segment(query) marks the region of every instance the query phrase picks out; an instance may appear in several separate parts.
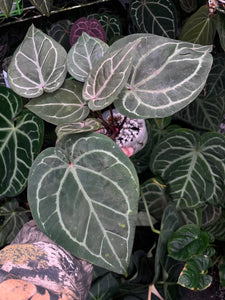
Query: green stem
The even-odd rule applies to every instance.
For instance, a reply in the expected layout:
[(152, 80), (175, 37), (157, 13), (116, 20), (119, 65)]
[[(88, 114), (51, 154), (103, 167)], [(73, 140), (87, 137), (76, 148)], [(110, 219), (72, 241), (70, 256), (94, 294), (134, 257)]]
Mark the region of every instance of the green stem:
[(151, 216), (148, 209), (147, 202), (145, 198), (144, 194), (141, 187), (140, 186), (140, 190), (141, 196), (143, 200), (144, 204), (148, 219), (151, 229), (154, 233), (159, 234), (160, 234), (160, 231), (154, 228), (154, 226), (152, 222)]

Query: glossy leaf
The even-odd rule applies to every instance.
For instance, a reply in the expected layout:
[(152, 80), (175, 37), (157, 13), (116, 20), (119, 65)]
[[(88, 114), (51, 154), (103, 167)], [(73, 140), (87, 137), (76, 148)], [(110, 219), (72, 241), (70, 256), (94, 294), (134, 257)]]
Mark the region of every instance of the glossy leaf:
[(50, 94), (45, 94), (28, 102), (26, 106), (28, 109), (46, 121), (56, 125), (63, 123), (67, 123), (83, 121), (87, 117), (89, 113), (89, 109), (87, 105), (84, 101), (82, 97), (82, 91), (83, 85), (77, 81), (71, 80), (66, 80), (62, 86), (56, 91)]
[(225, 110), (225, 97), (217, 97), (199, 97), (194, 101), (186, 107), (177, 113), (176, 113), (174, 117), (186, 123), (199, 129), (210, 131), (215, 131), (217, 132), (220, 127), (221, 121), (223, 117)]
[(172, 115), (192, 102), (199, 94), (202, 90), (204, 86), (212, 64), (211, 47), (207, 46), (202, 46), (169, 39), (149, 34), (135, 34), (123, 38), (114, 43), (111, 48), (111, 51), (117, 47), (121, 47), (131, 41), (139, 38), (141, 41), (138, 45), (133, 55), (133, 70), (129, 79), (125, 87), (119, 95), (117, 100), (114, 103), (119, 112), (132, 118), (164, 118)]
[(35, 8), (43, 14), (47, 16), (49, 16), (51, 11), (51, 9), (53, 5), (53, 0), (29, 0), (35, 7)]
[(29, 211), (24, 209), (23, 207), (20, 207), (18, 201), (15, 199), (11, 199), (11, 200), (5, 203), (4, 205), (0, 206), (0, 216), (3, 221), (1, 224), (0, 229), (0, 245), (1, 249), (4, 245), (10, 244), (24, 224), (29, 221), (29, 217), (28, 215)]
[(49, 148), (43, 151), (34, 162), (30, 173), (28, 185), (28, 198), (32, 214), (38, 225), (48, 236), (74, 255), (100, 266), (118, 273), (126, 273), (128, 268), (134, 235), (139, 193), (138, 179), (134, 168), (129, 159), (117, 145), (109, 138), (101, 134), (92, 133), (64, 136), (57, 144), (57, 148)]
[(211, 259), (207, 256), (203, 255), (199, 255), (199, 256), (194, 257), (187, 262), (182, 271), (180, 275), (178, 280), (178, 284), (189, 289), (194, 290), (203, 290), (207, 288), (211, 285), (212, 281), (212, 277), (211, 276), (207, 274), (208, 269), (211, 265)]
[[(67, 53), (63, 47), (53, 39), (38, 29), (31, 25), (23, 41), (14, 53), (8, 69), (8, 81), (10, 86), (18, 95), (29, 98), (37, 97), (41, 95), (45, 92), (50, 93), (58, 89), (63, 83), (67, 73), (66, 66), (66, 59)], [(45, 68), (47, 64), (48, 68)]]
[(6, 16), (7, 17), (8, 17), (11, 10), (13, 4), (13, 0), (0, 0), (0, 9)]
[(0, 89), (0, 171), (0, 198), (5, 196), (12, 197), (21, 193), (26, 186), (29, 171), (35, 157), (40, 150), (42, 144), (43, 134), (43, 121), (27, 110), (22, 110), (22, 99), (11, 90), (2, 86)]
[(207, 248), (209, 244), (210, 238), (208, 233), (201, 230), (199, 226), (194, 224), (187, 224), (178, 229), (171, 237), (168, 243), (168, 250), (169, 256), (177, 260), (185, 261), (191, 258), (196, 255), (202, 254)]
[(56, 133), (59, 139), (63, 136), (67, 134), (80, 133), (84, 132), (97, 131), (101, 126), (102, 125), (101, 122), (96, 119), (92, 118), (88, 118), (84, 121), (82, 122), (61, 124), (56, 127)]
[(83, 97), (88, 103), (89, 108), (94, 111), (103, 109), (113, 102), (121, 91), (124, 86), (125, 85), (130, 73), (132, 65), (132, 53), (136, 46), (139, 41), (136, 41), (127, 45), (127, 46), (112, 53), (107, 53), (103, 57), (92, 69), (87, 78), (84, 85), (83, 92)]
[(224, 51), (225, 51), (225, 16), (222, 14), (221, 13), (218, 17), (217, 30), (219, 35), (220, 43)]
[(165, 0), (148, 0), (144, 1), (138, 0), (132, 0), (130, 4), (130, 12), (132, 19), (136, 26), (139, 32), (156, 34), (157, 35), (164, 36), (170, 38), (176, 38), (176, 11), (175, 7), (171, 1)]
[(185, 12), (190, 13), (196, 10), (197, 8), (197, 6), (198, 4), (196, 0), (179, 0), (179, 3), (181, 7)]
[[(160, 221), (161, 221), (162, 216), (165, 209), (167, 205), (169, 199), (165, 192), (166, 187), (162, 181), (158, 178), (153, 178), (144, 182), (141, 186), (146, 201), (148, 206), (149, 212), (154, 218)], [(142, 199), (140, 199), (139, 202), (139, 210), (144, 211), (145, 211), (145, 207)]]
[(86, 33), (84, 31), (80, 37), (79, 37), (77, 41), (72, 47), (68, 53), (67, 60), (67, 67), (69, 74), (79, 81), (84, 82), (86, 79), (90, 71), (93, 67), (103, 56), (108, 48), (108, 45), (102, 41), (96, 38), (90, 36)]
[(209, 13), (209, 9), (207, 5), (203, 5), (205, 6), (200, 7), (198, 11), (192, 15), (191, 16), (186, 22), (183, 27), (179, 36), (180, 40), (203, 45), (208, 45), (213, 44), (216, 32), (217, 22), (217, 15), (210, 16)]
[(223, 203), (224, 179), (225, 138), (222, 134), (214, 133), (207, 133), (201, 136), (193, 131), (186, 129), (178, 129), (168, 135), (159, 143), (155, 147), (151, 155), (150, 167), (154, 174), (158, 174), (163, 180), (167, 186), (171, 198), (177, 203), (177, 207), (181, 208), (196, 208), (202, 206), (202, 204), (210, 203), (214, 205)]

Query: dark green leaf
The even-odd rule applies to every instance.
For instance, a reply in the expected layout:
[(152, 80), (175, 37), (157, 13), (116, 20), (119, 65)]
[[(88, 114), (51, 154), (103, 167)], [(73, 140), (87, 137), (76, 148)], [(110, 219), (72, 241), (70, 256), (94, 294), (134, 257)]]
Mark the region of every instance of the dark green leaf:
[(201, 231), (200, 227), (197, 225), (192, 224), (188, 224), (183, 226), (176, 231), (171, 237), (168, 243), (168, 252), (171, 257), (177, 260), (185, 261), (191, 258), (196, 255), (202, 254), (205, 251), (209, 244), (210, 238), (208, 233), (203, 231)]

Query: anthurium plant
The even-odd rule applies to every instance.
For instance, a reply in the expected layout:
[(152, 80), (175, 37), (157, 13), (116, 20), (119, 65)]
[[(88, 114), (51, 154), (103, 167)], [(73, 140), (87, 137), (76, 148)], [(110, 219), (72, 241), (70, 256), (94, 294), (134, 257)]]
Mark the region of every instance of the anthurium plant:
[[(211, 45), (201, 45), (148, 33), (131, 34), (117, 40), (109, 46), (103, 41), (83, 33), (67, 53), (61, 45), (49, 36), (32, 25), (14, 54), (8, 69), (8, 81), (11, 89), (0, 90), (8, 105), (6, 112), (13, 111), (14, 105), (10, 104), (11, 96), (17, 101), (22, 98), (25, 102), (25, 111), (33, 115), (40, 123), (41, 119), (56, 126), (57, 137), (55, 146), (42, 150), (29, 165), (30, 169), (27, 188), (29, 204), (33, 217), (42, 231), (52, 239), (74, 255), (103, 268), (124, 275), (128, 275), (135, 231), (139, 212), (145, 212), (152, 231), (159, 235), (157, 242), (153, 283), (171, 281), (174, 274), (173, 265), (181, 266), (176, 282), (190, 289), (203, 289), (211, 285), (212, 279), (207, 273), (215, 253), (212, 243), (218, 234), (216, 229), (223, 221), (225, 171), (225, 138), (221, 133), (196, 131), (171, 124), (172, 116), (182, 117), (185, 113), (185, 109), (197, 101), (200, 107), (201, 92), (207, 85), (210, 77), (213, 62)], [(128, 158), (116, 140), (128, 120), (145, 120), (148, 136), (146, 145), (136, 154)], [(1, 129), (5, 150), (1, 157), (2, 164), (7, 166), (10, 137), (14, 138), (15, 124), (6, 123), (6, 116), (1, 114), (2, 122), (9, 124)], [(23, 164), (17, 152), (13, 156), (15, 164), (10, 171), (18, 183), (21, 175)], [(148, 180), (140, 182), (139, 174), (148, 169)], [(1, 197), (6, 196), (8, 190), (14, 190), (13, 197), (18, 191), (14, 187), (1, 190)], [(113, 114), (114, 109), (121, 114), (120, 123)], [(3, 176), (9, 187), (13, 184), (9, 176)], [(164, 290), (165, 297), (171, 292), (169, 283)], [(103, 115), (107, 109), (112, 117), (106, 120)], [(35, 141), (35, 132), (31, 128), (29, 132)], [(160, 224), (160, 228), (155, 228), (155, 222)]]

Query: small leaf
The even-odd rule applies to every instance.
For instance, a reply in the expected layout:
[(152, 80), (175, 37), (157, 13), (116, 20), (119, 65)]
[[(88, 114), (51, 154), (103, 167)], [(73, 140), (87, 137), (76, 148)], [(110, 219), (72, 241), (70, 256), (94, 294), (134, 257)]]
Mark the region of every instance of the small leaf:
[(56, 125), (63, 123), (69, 123), (83, 121), (87, 117), (89, 113), (89, 109), (87, 105), (84, 101), (82, 97), (82, 91), (83, 85), (79, 82), (72, 80), (66, 80), (62, 86), (56, 91), (50, 94), (45, 94), (28, 102), (26, 106), (28, 109), (46, 121)]
[(180, 5), (183, 10), (188, 13), (190, 13), (196, 10), (197, 8), (197, 4), (198, 4), (196, 0), (179, 0)]
[(67, 60), (67, 66), (69, 74), (79, 81), (84, 82), (86, 79), (89, 73), (99, 60), (102, 58), (109, 46), (102, 41), (96, 38), (90, 36), (86, 33), (84, 31), (80, 37), (79, 37), (77, 41), (72, 47), (68, 53)]
[(70, 42), (71, 46), (76, 43), (76, 42), (83, 32), (86, 32), (88, 35), (99, 39), (106, 43), (107, 39), (106, 38), (106, 34), (102, 26), (98, 20), (94, 19), (92, 19), (88, 20), (87, 18), (83, 17), (81, 18), (79, 18), (72, 26), (70, 32)]
[(48, 31), (48, 35), (50, 36), (59, 43), (67, 50), (65, 51), (69, 51), (71, 47), (70, 45), (69, 38), (69, 34), (72, 23), (70, 20), (64, 19), (65, 20), (60, 20), (52, 24)]
[(207, 5), (203, 5), (205, 6), (200, 7), (198, 11), (192, 15), (191, 16), (184, 25), (179, 36), (180, 40), (203, 45), (208, 45), (213, 44), (215, 35), (216, 34), (217, 20), (217, 15), (210, 16), (209, 11), (209, 9)]
[(18, 201), (15, 199), (11, 199), (11, 200), (5, 203), (4, 205), (0, 206), (0, 218), (4, 218), (3, 223), (0, 227), (0, 246), (1, 248), (7, 244), (11, 243), (12, 241), (16, 236), (19, 231), (25, 223), (29, 221), (28, 211), (27, 211), (23, 208), (19, 206)]
[(58, 89), (63, 83), (67, 73), (66, 64), (66, 59), (67, 53), (63, 47), (53, 39), (38, 29), (31, 25), (23, 41), (14, 53), (8, 69), (8, 81), (11, 88), (19, 95), (28, 98), (32, 98), (40, 96), (45, 92), (50, 93)]
[(89, 74), (85, 82), (83, 90), (83, 98), (88, 101), (88, 105), (90, 109), (95, 111), (102, 109), (106, 107), (114, 101), (124, 86), (127, 80), (131, 70), (132, 64), (132, 50), (136, 47), (139, 40), (130, 43), (124, 48), (116, 51), (112, 53), (107, 53), (103, 57), (93, 68)]
[(121, 36), (122, 32), (122, 27), (119, 20), (117, 16), (111, 15), (105, 13), (103, 14), (95, 14), (95, 18), (100, 22), (106, 33), (107, 39), (109, 41), (117, 36)]
[(133, 21), (137, 27), (139, 32), (157, 34), (155, 35), (164, 36), (170, 38), (176, 38), (176, 29), (177, 25), (176, 14), (176, 9), (172, 1), (166, 0), (148, 0), (144, 1), (140, 0), (132, 0), (130, 6), (130, 13)]
[[(162, 216), (165, 209), (167, 205), (169, 199), (165, 192), (166, 187), (162, 181), (158, 178), (153, 178), (144, 182), (141, 186), (144, 195), (148, 206), (149, 212), (154, 218), (160, 221), (161, 221)], [(145, 207), (141, 198), (139, 201), (139, 210), (144, 211), (145, 211)]]
[(47, 16), (50, 16), (51, 9), (53, 4), (53, 0), (29, 0), (35, 7), (35, 8), (43, 14)]
[(67, 134), (80, 133), (84, 132), (97, 131), (101, 126), (102, 125), (101, 122), (96, 119), (92, 118), (88, 118), (84, 120), (86, 121), (74, 123), (68, 124), (61, 124), (56, 127), (56, 133), (58, 137), (58, 140), (63, 136)]
[(2, 86), (0, 89), (0, 171), (0, 198), (4, 196), (12, 197), (21, 193), (26, 186), (29, 171), (35, 157), (39, 152), (42, 144), (43, 136), (43, 121), (37, 117), (32, 113), (27, 110), (22, 110), (22, 99), (11, 90)]
[(139, 38), (141, 41), (133, 52), (133, 66), (131, 75), (126, 85), (118, 97), (114, 104), (119, 112), (131, 118), (141, 118), (145, 119), (152, 118), (164, 118), (172, 115), (189, 104), (199, 95), (203, 88), (212, 65), (211, 46), (202, 46), (183, 42), (169, 39), (149, 34), (135, 34), (123, 38), (115, 42), (110, 48), (112, 50)]
[(167, 186), (170, 197), (177, 203), (177, 207), (181, 209), (196, 208), (209, 203), (214, 205), (218, 205), (223, 203), (225, 165), (225, 138), (222, 134), (216, 133), (207, 133), (200, 136), (196, 132), (186, 129), (178, 129), (165, 136), (165, 138), (155, 146), (151, 154), (150, 167), (153, 173), (161, 177)]
[(218, 18), (217, 29), (219, 36), (221, 46), (225, 52), (225, 18), (224, 14), (219, 14)]
[(208, 269), (211, 265), (211, 260), (208, 256), (204, 255), (201, 255), (194, 257), (187, 262), (182, 271), (180, 275), (177, 283), (184, 287), (193, 290), (203, 290), (207, 288), (211, 285), (212, 281), (212, 277), (211, 276), (206, 274)]
[(0, 0), (0, 9), (6, 16), (7, 17), (8, 17), (11, 10), (13, 4), (13, 0)]
[(117, 145), (109, 138), (101, 134), (91, 133), (89, 134), (75, 134), (63, 137), (57, 144), (57, 148), (48, 148), (39, 155), (35, 161), (30, 172), (28, 187), (28, 198), (32, 214), (38, 225), (48, 236), (74, 255), (102, 267), (117, 273), (126, 273), (129, 263), (135, 231), (139, 190), (138, 178), (133, 165), (129, 159)]
[(209, 235), (207, 232), (201, 231), (199, 226), (197, 225), (191, 224), (187, 224), (178, 229), (171, 237), (168, 243), (168, 250), (169, 256), (177, 260), (185, 261), (191, 258), (196, 255), (202, 254), (207, 248), (210, 240)]

